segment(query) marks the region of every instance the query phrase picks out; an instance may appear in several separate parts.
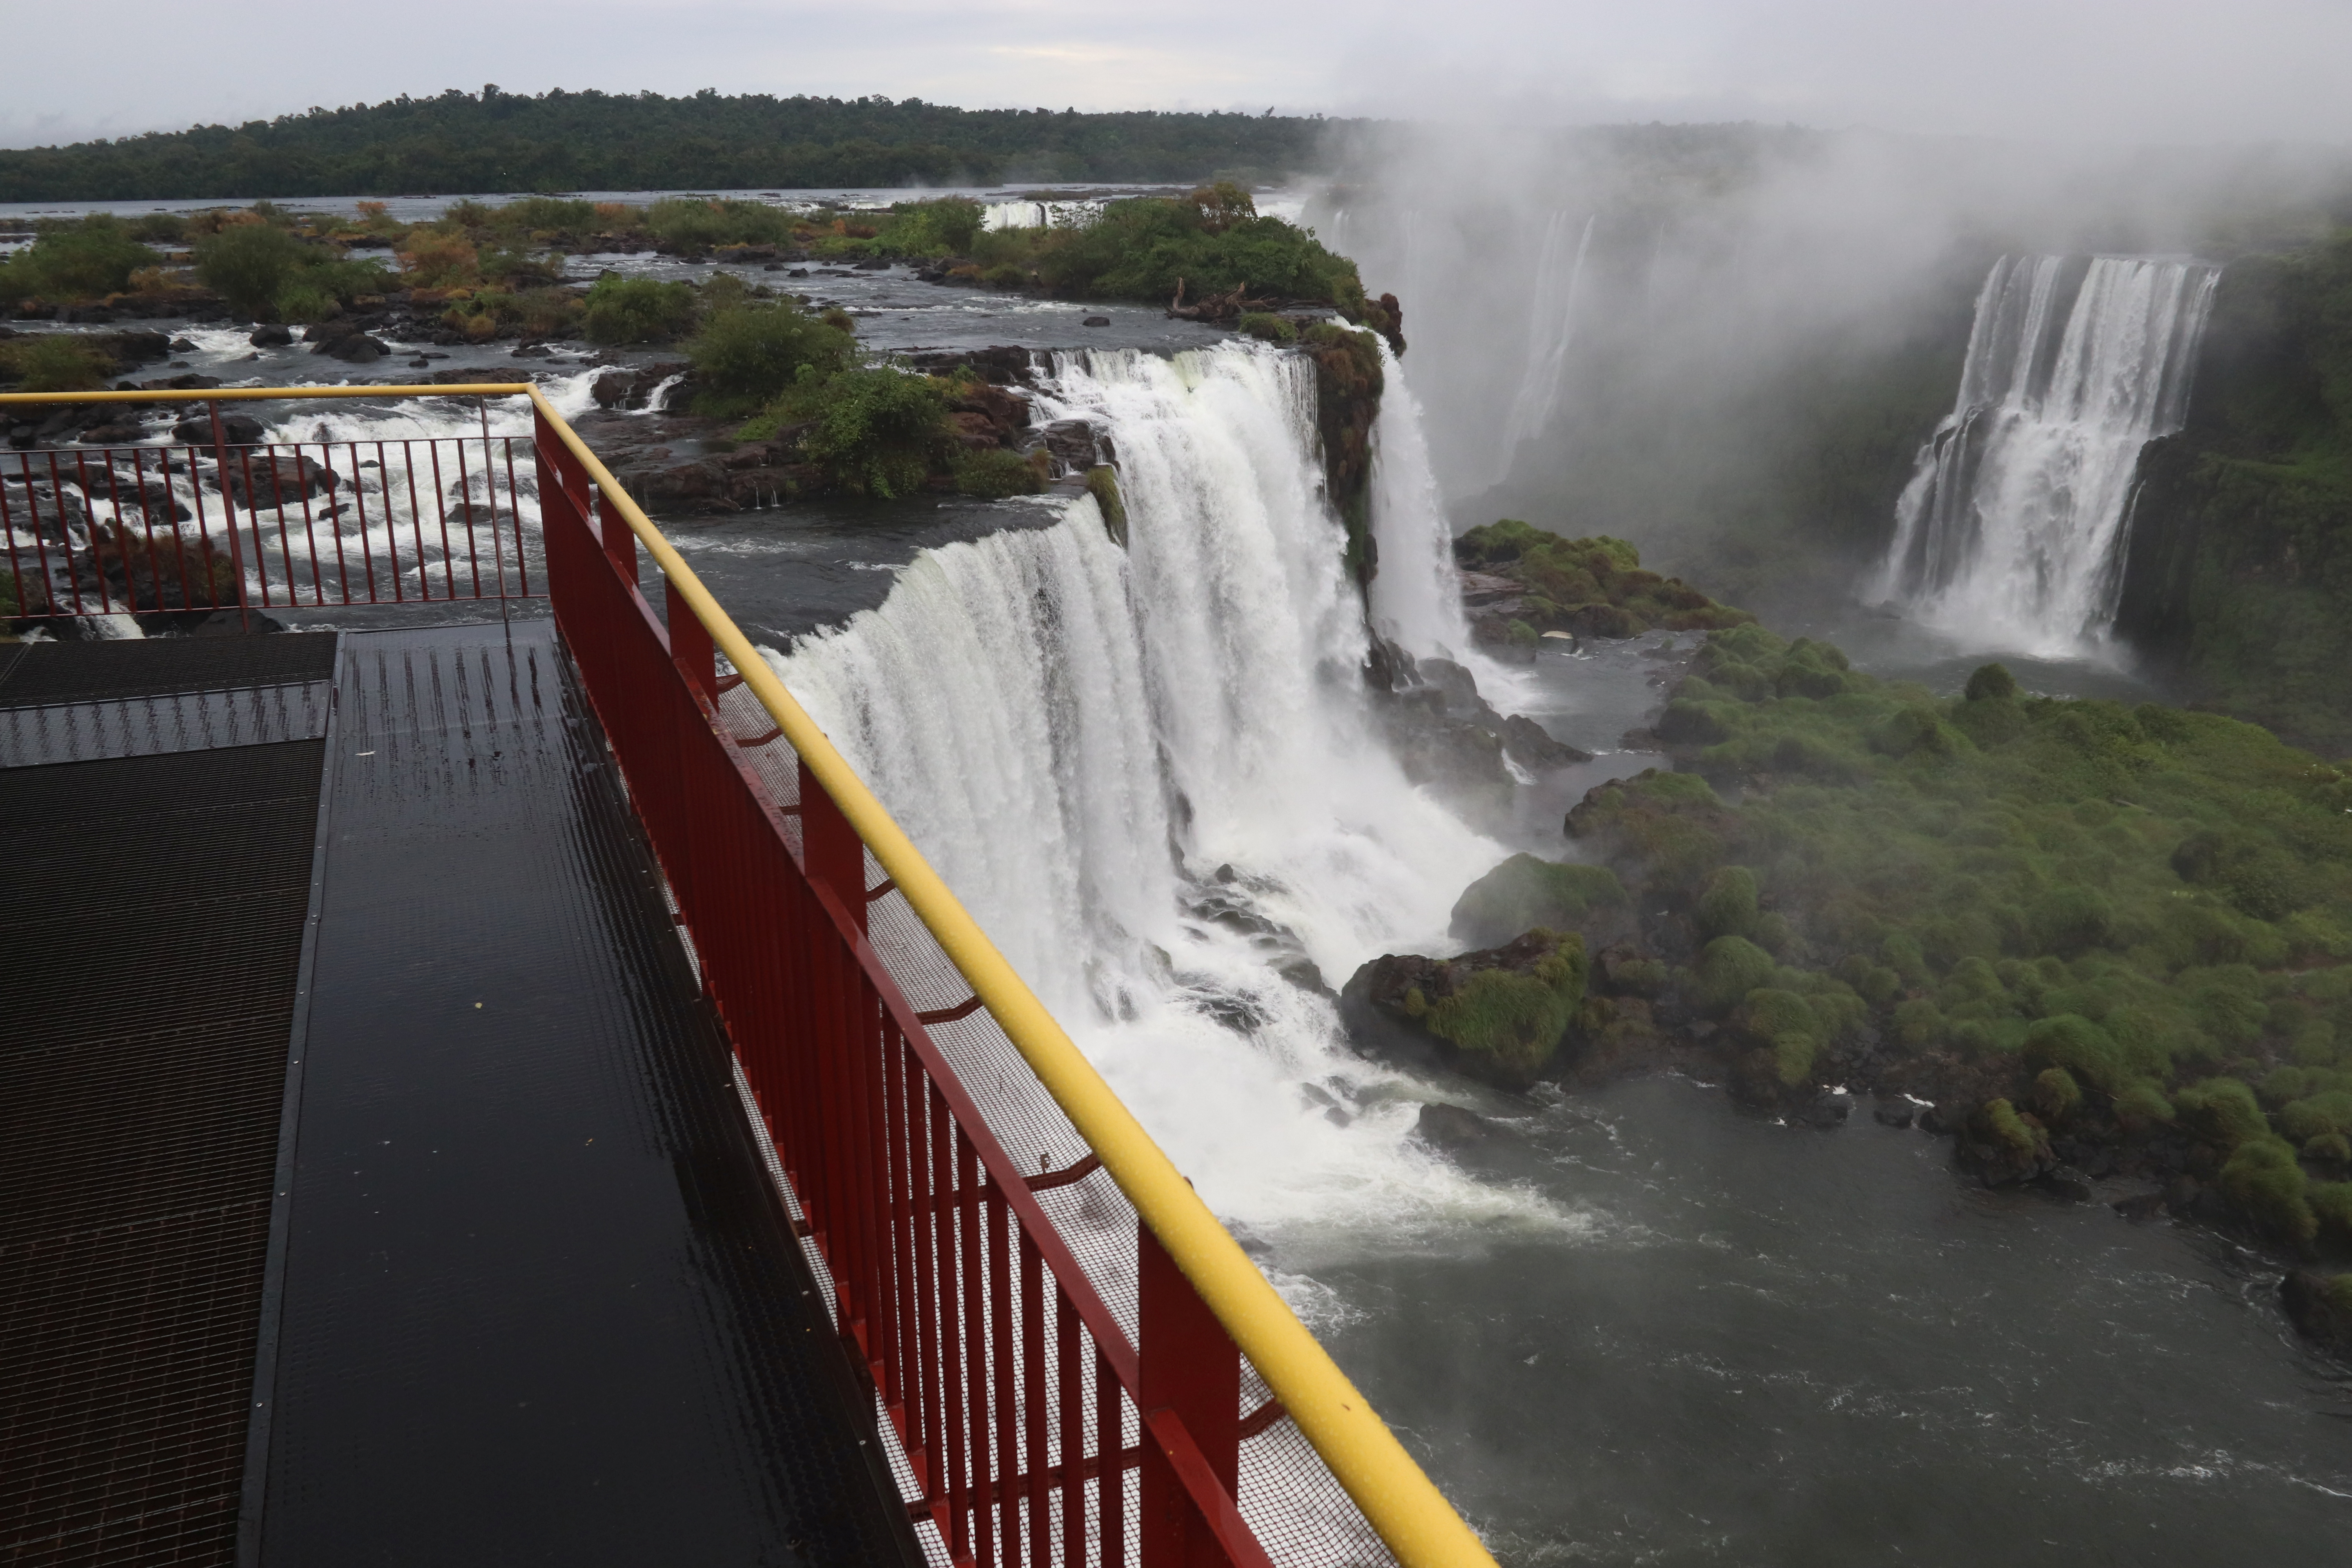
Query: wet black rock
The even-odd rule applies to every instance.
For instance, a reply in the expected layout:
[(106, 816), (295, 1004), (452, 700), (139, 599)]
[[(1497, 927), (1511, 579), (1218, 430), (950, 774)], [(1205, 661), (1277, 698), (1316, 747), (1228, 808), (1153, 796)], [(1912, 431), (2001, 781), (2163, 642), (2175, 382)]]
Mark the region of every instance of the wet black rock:
[(1416, 1135), (1433, 1148), (1450, 1151), (1477, 1147), (1493, 1142), (1502, 1131), (1486, 1119), (1462, 1107), (1440, 1103), (1424, 1103), (1420, 1109), (1414, 1130)]
[(1916, 1117), (1916, 1109), (1908, 1100), (1895, 1101), (1883, 1101), (1874, 1109), (1874, 1117), (1879, 1124), (1898, 1130), (1912, 1128)]
[[(257, 420), (241, 414), (223, 414), (220, 420), (222, 437), (231, 446), (257, 444), (263, 437), (263, 428)], [(208, 416), (198, 415), (182, 420), (172, 428), (174, 440), (189, 445), (210, 446), (215, 441), (213, 422)]]
[(2164, 1194), (2157, 1189), (2115, 1199), (2109, 1205), (2121, 1217), (2137, 1223), (2161, 1217), (2165, 1212)]
[(1098, 315), (1091, 315), (1083, 319), (1081, 325), (1089, 328), (1108, 326), (1112, 323), (1108, 317)]
[(1522, 766), (1537, 772), (1593, 761), (1592, 754), (1555, 740), (1537, 721), (1524, 715), (1515, 714), (1504, 720), (1499, 733), (1505, 751)]
[(2041, 1184), (2051, 1193), (2070, 1202), (2085, 1203), (2092, 1201), (2095, 1194), (2092, 1181), (2083, 1171), (2072, 1165), (2060, 1164), (2046, 1172), (2041, 1179)]
[(291, 331), (283, 324), (260, 324), (248, 337), (248, 343), (257, 348), (269, 348), (289, 346), (294, 342)]
[(2298, 1331), (2323, 1347), (2339, 1354), (2352, 1353), (2352, 1277), (2324, 1275), (2300, 1268), (2288, 1273), (2280, 1286), (2282, 1306)]
[(1825, 1090), (1817, 1096), (1806, 1109), (1804, 1114), (1806, 1121), (1817, 1128), (1832, 1129), (1845, 1125), (1850, 1119), (1853, 1105), (1853, 1097), (1843, 1089)]

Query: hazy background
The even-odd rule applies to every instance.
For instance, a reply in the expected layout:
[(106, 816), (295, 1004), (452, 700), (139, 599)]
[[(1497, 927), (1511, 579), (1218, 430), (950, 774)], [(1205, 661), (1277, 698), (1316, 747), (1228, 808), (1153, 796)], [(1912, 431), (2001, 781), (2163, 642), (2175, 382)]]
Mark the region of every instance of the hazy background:
[(969, 107), (1227, 108), (1570, 122), (1747, 119), (1917, 132), (2117, 141), (2334, 140), (2352, 136), (2352, 100), (2340, 74), (2352, 51), (2352, 6), (2342, 0), (1978, 0), (1967, 5), (1882, 0), (1465, 0), (1441, 7), (1384, 0), (1339, 6), (1291, 0), (1205, 0), (1182, 7), (1110, 6), (1071, 0), (581, 0), (560, 8), (416, 0), (388, 11), (257, 0), (202, 16), (176, 0), (119, 0), (98, 12), (58, 4), (11, 7), (0, 103), (0, 144), (21, 146), (256, 118), (495, 81), (514, 93), (565, 89), (911, 96)]

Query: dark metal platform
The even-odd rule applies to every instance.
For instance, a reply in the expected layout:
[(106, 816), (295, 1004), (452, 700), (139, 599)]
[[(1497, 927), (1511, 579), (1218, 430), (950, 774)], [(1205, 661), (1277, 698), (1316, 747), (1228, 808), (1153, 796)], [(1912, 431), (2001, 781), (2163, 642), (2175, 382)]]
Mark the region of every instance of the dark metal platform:
[[(741, 1108), (725, 1039), (707, 1014), (647, 856), (550, 622), (343, 635), (329, 738), (0, 770), (0, 821), (14, 872), (33, 866), (43, 891), (6, 914), (0, 1125), (0, 1562), (464, 1564), (903, 1563), (913, 1543), (871, 1424)], [(122, 1231), (153, 1215), (169, 1235), (181, 1311), (202, 1346), (203, 1389), (173, 1363), (132, 1391), (121, 1346), (155, 1336), (155, 1296), (99, 1249), (32, 1256), (55, 1235)], [(0, 672), (0, 708), (41, 659), (30, 701), (52, 704), (188, 690), (152, 678), (161, 645), (77, 683), (66, 655), (38, 647)], [(249, 668), (206, 649), (207, 680), (250, 688), (303, 681), (329, 637), (236, 639)], [(323, 760), (325, 850), (312, 902)], [(21, 1332), (45, 1309), (72, 1332)], [(194, 1168), (228, 1172), (192, 1197)]]

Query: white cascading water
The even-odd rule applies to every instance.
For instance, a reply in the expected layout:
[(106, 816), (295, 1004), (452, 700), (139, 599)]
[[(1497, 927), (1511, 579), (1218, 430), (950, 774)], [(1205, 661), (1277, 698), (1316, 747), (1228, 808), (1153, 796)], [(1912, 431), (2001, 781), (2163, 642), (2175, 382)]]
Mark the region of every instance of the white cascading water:
[(1499, 471), (1506, 471), (1521, 443), (1544, 434), (1557, 408), (1569, 355), (1574, 342), (1576, 316), (1586, 266), (1599, 214), (1589, 215), (1570, 258), (1567, 243), (1568, 214), (1556, 211), (1548, 224), (1530, 308), (1528, 362), (1502, 435)]
[[(1113, 543), (1091, 499), (1077, 500), (1056, 525), (952, 544), (918, 557), (880, 607), (770, 656), (782, 677), (872, 785), (1009, 957), (1220, 1213), (1270, 1235), (1372, 1228), (1388, 1240), (1423, 1215), (1448, 1232), (1476, 1219), (1562, 1223), (1535, 1199), (1472, 1184), (1407, 1141), (1419, 1095), (1346, 1050), (1332, 1002), (1282, 975), (1303, 952), (1334, 988), (1381, 952), (1445, 950), (1449, 909), (1464, 884), (1504, 853), (1407, 781), (1370, 725), (1360, 671), (1367, 638), (1317, 458), (1311, 371), (1300, 357), (1239, 344), (1164, 359), (1129, 351), (1062, 355), (1038, 400), (1041, 417), (1092, 419), (1115, 447), (1130, 543)], [(1443, 552), (1397, 542), (1397, 570), (1451, 571)], [(1325, 1114), (1336, 1097), (1354, 1112), (1344, 1127)]]
[(1925, 447), (1898, 503), (1896, 532), (1875, 584), (1877, 598), (1904, 604), (1917, 619), (1995, 645), (2045, 657), (2079, 656), (2096, 647), (2114, 621), (2130, 489), (2142, 447), (2184, 423), (2193, 363), (2220, 268), (2180, 259), (2041, 257), (2002, 258), (1981, 289), (1956, 405)]

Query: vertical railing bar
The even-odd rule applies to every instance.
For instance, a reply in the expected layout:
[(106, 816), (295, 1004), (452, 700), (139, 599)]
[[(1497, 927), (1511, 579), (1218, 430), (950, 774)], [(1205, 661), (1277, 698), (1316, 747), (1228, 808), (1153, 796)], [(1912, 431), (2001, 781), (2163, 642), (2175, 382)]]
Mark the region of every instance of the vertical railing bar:
[(1057, 1456), (1061, 1470), (1061, 1560), (1066, 1565), (1083, 1562), (1085, 1546), (1085, 1496), (1083, 1465), (1086, 1447), (1084, 1413), (1085, 1380), (1080, 1360), (1080, 1322), (1055, 1278), (1049, 1296), (1055, 1306), (1057, 1362)]
[[(65, 562), (67, 578), (71, 590), (75, 616), (88, 615), (82, 595), (79, 574), (74, 567), (69, 525), (63, 490), (63, 483), (58, 468), (55, 451), (47, 455), (52, 497), (59, 523), (61, 550)], [(38, 514), (34, 503), (35, 490), (28, 479), (27, 488), (27, 505)]]
[(1125, 1531), (1124, 1410), (1119, 1380), (1098, 1342), (1095, 1352), (1097, 1536), (1100, 1545), (1097, 1561), (1113, 1568), (1126, 1568)]
[[(207, 400), (216, 479), (222, 501), (226, 533), (237, 595), (241, 630), (250, 631), (250, 605), (236, 506), (233, 495), (226, 432), (217, 399)], [(201, 516), (201, 485), (192, 457), (191, 476), (198, 495)], [(262, 577), (265, 593), (267, 586), (265, 571)]]
[(455, 599), (453, 554), (448, 535), (447, 508), (438, 458), (439, 441), (431, 439), (427, 443), (434, 480), (434, 489), (441, 543), (444, 552), (445, 601)]
[[(307, 475), (303, 473), (302, 444), (298, 441), (294, 446), (296, 477), (300, 485), (300, 501), (314, 591), (314, 607), (324, 607), (323, 580), (315, 535), (315, 522)], [(283, 534), (284, 497), (281, 482), (278, 497)], [(289, 603), (296, 599), (292, 573), (289, 570)], [(347, 584), (343, 588), (343, 602), (349, 604)], [(322, 467), (327, 454), (325, 444), (321, 443)], [(273, 470), (273, 482), (279, 483)], [(273, 454), (273, 469), (277, 464)]]
[(431, 602), (426, 547), (422, 533), (416, 473), (414, 460), (413, 441), (404, 437), (402, 441), (407, 492), (412, 517), (412, 530), (416, 555), (420, 586), (420, 602)]
[(971, 1554), (976, 1562), (988, 1563), (994, 1557), (992, 1502), (996, 1474), (987, 1430), (989, 1410), (984, 1241), (978, 1159), (960, 1123), (956, 1126), (958, 1222), (963, 1275), (962, 1369), (966, 1385), (967, 1448), (971, 1468)]
[(1007, 1205), (1007, 1224), (1018, 1245), (1021, 1356), (1020, 1413), (1023, 1418), (1023, 1469), (1028, 1477), (1025, 1526), (1029, 1568), (1047, 1568), (1048, 1532), (1046, 1418), (1048, 1392), (1047, 1364), (1045, 1354), (1045, 1305), (1039, 1253), (1026, 1229)]
[(464, 527), (468, 545), (469, 574), (473, 599), (481, 599), (478, 566), (478, 544), (475, 531), (470, 487), (470, 475), (467, 468), (463, 439), (451, 442), (460, 474), (460, 504), (464, 517)]
[(946, 1458), (940, 1421), (939, 1334), (942, 1303), (934, 1247), (940, 1203), (935, 1152), (938, 1140), (929, 1082), (902, 1041), (907, 1057), (910, 1117), (915, 1137), (911, 1165), (918, 1199), (914, 1218), (914, 1290), (919, 1308), (914, 1316), (917, 1361), (915, 1377), (916, 1438), (929, 1458), (929, 1473), (925, 1479), (926, 1497), (941, 1497)]
[[(518, 596), (530, 597), (528, 572), (528, 561), (522, 527), (519, 489), (513, 458), (514, 437), (504, 437), (509, 489), (509, 499), (518, 561)], [(542, 495), (538, 498), (544, 536), (546, 498)]]
[[(356, 439), (347, 443), (352, 466), (352, 500), (360, 532), (360, 545), (369, 605), (379, 603), (370, 538), (371, 531), (365, 509), (363, 468)], [(339, 531), (339, 564), (341, 560)]]
[[(252, 449), (250, 446), (239, 447), (239, 470), (244, 476), (247, 493), (245, 509), (248, 530), (252, 537), (256, 569), (262, 590), (262, 604), (265, 608), (273, 607), (268, 568), (266, 546), (261, 531), (262, 527), (251, 468)], [(278, 507), (282, 564), (290, 563), (290, 553), (284, 548), (282, 500)], [(290, 599), (291, 576), (289, 565), (288, 575)]]
[(1012, 1485), (1022, 1471), (1017, 1376), (1013, 1335), (1013, 1277), (1017, 1268), (1013, 1240), (1014, 1215), (992, 1180), (982, 1189), (983, 1226), (989, 1239), (992, 1408), (992, 1424), (997, 1454), (999, 1561), (1007, 1568), (1018, 1568), (1021, 1508)]
[[(7, 501), (5, 484), (0, 484), (0, 539), (5, 539), (9, 561), (13, 597), (20, 616), (29, 615), (30, 608), (23, 584), (14, 519)], [(49, 610), (47, 587), (49, 579), (43, 556), (43, 608), (45, 613)], [(31, 486), (28, 473), (26, 480), (29, 505)], [(20, 470), (24, 469), (24, 458), (19, 455)], [(35, 544), (38, 545), (37, 531)]]
[[(113, 449), (103, 449), (108, 484), (108, 503), (113, 510), (112, 537), (123, 567), (127, 610), (135, 613), (138, 607), (138, 584), (130, 554), (129, 531), (122, 520), (119, 479), (112, 461)], [(84, 456), (77, 454), (78, 481), (82, 487), (87, 503), (89, 490)], [(100, 574), (103, 584), (103, 568), (101, 561)]]

